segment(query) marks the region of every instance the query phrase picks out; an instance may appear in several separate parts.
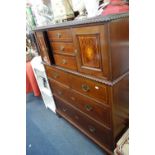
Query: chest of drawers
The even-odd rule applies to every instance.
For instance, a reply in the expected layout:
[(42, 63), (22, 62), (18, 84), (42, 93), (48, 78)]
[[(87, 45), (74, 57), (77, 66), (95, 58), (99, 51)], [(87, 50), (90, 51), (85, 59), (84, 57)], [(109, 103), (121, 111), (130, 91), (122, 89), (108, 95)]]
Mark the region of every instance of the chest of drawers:
[(128, 45), (129, 35), (128, 14), (122, 14), (112, 15), (105, 17), (99, 17), (78, 21), (72, 21), (64, 23), (42, 27), (39, 27), (34, 30), (36, 38), (49, 81), (56, 105), (56, 113), (64, 118), (107, 152), (107, 153), (112, 154), (113, 150), (118, 139), (128, 127), (129, 111), (129, 92), (128, 88), (129, 76), (129, 49)]

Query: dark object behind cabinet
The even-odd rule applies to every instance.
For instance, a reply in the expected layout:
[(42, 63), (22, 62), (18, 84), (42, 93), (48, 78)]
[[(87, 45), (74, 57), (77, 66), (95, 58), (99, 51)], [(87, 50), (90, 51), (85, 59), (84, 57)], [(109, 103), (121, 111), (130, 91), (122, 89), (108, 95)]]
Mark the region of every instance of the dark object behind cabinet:
[[(46, 70), (56, 104), (57, 110), (57, 114), (60, 115), (91, 139), (108, 153), (112, 154), (118, 139), (122, 134), (124, 130), (128, 128), (129, 110), (129, 93), (128, 89), (129, 75), (129, 54), (128, 39), (129, 39), (128, 13), (124, 14), (111, 15), (106, 17), (99, 17), (78, 21), (73, 21), (37, 28), (35, 30), (41, 55), (43, 59)], [(47, 33), (47, 37), (43, 37), (43, 33)]]

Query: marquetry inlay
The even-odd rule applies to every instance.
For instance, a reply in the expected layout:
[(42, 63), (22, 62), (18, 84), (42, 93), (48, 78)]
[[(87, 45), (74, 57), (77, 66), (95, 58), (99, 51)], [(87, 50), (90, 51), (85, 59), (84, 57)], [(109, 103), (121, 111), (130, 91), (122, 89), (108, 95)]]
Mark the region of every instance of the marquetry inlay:
[(82, 65), (87, 67), (100, 68), (100, 59), (99, 61), (100, 57), (99, 44), (99, 36), (96, 34), (92, 34), (88, 35), (78, 35), (79, 46), (80, 48), (81, 55)]

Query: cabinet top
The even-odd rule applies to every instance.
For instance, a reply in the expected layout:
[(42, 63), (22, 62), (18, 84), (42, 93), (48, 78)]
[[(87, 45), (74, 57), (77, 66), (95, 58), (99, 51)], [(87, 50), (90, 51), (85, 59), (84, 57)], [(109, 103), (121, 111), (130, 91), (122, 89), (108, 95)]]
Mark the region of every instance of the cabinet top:
[(89, 24), (100, 23), (108, 22), (114, 20), (127, 17), (129, 16), (129, 15), (128, 11), (127, 13), (116, 14), (104, 16), (98, 16), (90, 18), (77, 20), (68, 21), (60, 23), (47, 25), (48, 26), (40, 26), (33, 29), (33, 31), (42, 31), (46, 29), (57, 28), (72, 26), (81, 25)]

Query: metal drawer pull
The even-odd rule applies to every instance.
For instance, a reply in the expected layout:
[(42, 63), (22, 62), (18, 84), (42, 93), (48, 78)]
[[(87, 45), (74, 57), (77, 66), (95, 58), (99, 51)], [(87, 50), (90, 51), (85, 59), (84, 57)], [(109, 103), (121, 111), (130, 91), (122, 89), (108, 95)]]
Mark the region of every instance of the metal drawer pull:
[(91, 89), (90, 88), (88, 85), (84, 84), (82, 84), (82, 90), (86, 92), (87, 92)]
[(89, 127), (89, 131), (93, 133), (97, 130), (93, 127), (91, 126), (90, 126)]
[(75, 48), (74, 53), (77, 54), (77, 49), (76, 50)]
[(60, 48), (61, 51), (64, 51), (64, 47), (62, 45)]
[(61, 33), (57, 33), (57, 37), (60, 38), (61, 38)]
[(65, 108), (63, 108), (63, 111), (66, 112), (68, 110)]
[(71, 97), (71, 100), (75, 101), (75, 97)]
[(63, 59), (62, 62), (62, 64), (67, 64), (67, 60), (65, 59)]
[(91, 105), (87, 104), (86, 106), (85, 104), (85, 108), (87, 111), (91, 111), (93, 109)]
[(53, 77), (56, 78), (60, 77), (59, 76), (58, 73), (53, 73)]

